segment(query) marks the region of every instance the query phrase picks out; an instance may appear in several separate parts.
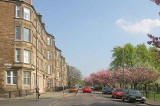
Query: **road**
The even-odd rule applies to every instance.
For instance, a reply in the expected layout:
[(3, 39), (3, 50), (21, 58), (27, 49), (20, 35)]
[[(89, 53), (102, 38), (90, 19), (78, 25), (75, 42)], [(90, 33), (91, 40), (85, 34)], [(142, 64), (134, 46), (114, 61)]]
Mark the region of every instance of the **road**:
[(127, 103), (123, 102), (119, 99), (112, 99), (110, 95), (103, 95), (99, 93), (95, 92), (94, 92), (91, 94), (86, 93), (82, 93), (80, 90), (77, 94), (73, 93), (69, 93), (64, 96), (60, 97), (44, 98), (42, 98), (37, 101), (34, 99), (15, 100), (10, 100), (4, 101), (6, 100), (0, 101), (0, 106), (147, 106), (146, 104), (134, 103)]

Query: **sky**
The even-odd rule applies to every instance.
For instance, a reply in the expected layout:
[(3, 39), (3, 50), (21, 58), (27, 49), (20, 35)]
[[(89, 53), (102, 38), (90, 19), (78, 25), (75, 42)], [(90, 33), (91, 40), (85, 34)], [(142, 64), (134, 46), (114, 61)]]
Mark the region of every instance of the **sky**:
[(33, 5), (38, 13), (41, 13), (43, 16), (43, 22), (45, 23), (47, 32), (54, 35), (57, 47), (62, 50), (62, 55), (66, 58), (66, 62), (70, 65), (75, 67), (82, 72), (83, 78), (94, 72), (96, 72), (104, 69), (108, 69), (112, 60), (112, 51), (114, 47), (119, 46), (123, 46), (127, 43), (131, 43), (135, 46), (143, 43), (147, 45), (148, 38), (146, 33), (150, 33), (156, 35), (160, 35), (160, 22), (158, 14), (160, 10), (160, 6), (156, 5), (149, 0), (33, 0)]

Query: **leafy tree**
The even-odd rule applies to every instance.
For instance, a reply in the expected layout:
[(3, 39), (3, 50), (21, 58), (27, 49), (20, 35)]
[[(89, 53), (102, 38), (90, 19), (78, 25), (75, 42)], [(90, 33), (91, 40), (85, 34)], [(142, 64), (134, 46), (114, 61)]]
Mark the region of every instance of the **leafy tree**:
[(160, 0), (150, 0), (156, 3), (158, 5), (160, 5)]
[(89, 77), (85, 78), (85, 82), (89, 83), (91, 85), (96, 85), (105, 86), (106, 85), (111, 87), (115, 87), (116, 81), (115, 77), (114, 79), (113, 71), (105, 70), (101, 70), (103, 71), (100, 71), (96, 73), (92, 73)]
[(146, 63), (147, 61), (147, 64), (150, 60), (150, 56), (148, 55), (150, 55), (148, 50), (146, 46), (144, 45), (146, 44), (140, 44), (136, 46), (136, 58), (137, 56), (136, 60), (137, 58), (136, 63)]
[[(148, 41), (148, 44), (152, 45), (153, 47), (158, 48), (153, 51), (153, 50), (151, 51), (157, 53), (157, 56), (156, 56), (153, 54), (152, 54), (154, 58), (155, 56), (155, 60), (154, 61), (152, 57), (151, 60), (155, 62), (153, 62), (156, 69), (157, 68), (160, 72), (159, 64), (160, 66), (159, 62), (160, 58), (160, 49), (159, 51), (160, 45), (160, 37), (156, 37), (151, 34), (148, 34), (148, 36), (151, 40), (152, 41)], [(152, 1), (158, 5), (160, 5), (160, 0), (150, 0)], [(159, 14), (160, 16), (160, 11)]]
[(155, 47), (150, 47), (149, 49), (150, 63), (150, 64), (160, 72), (160, 64), (159, 55), (158, 55), (156, 54), (158, 53), (153, 51), (157, 51), (159, 50)]
[(158, 80), (158, 79), (160, 75), (154, 68), (150, 67), (137, 66), (130, 69), (130, 78), (131, 82), (134, 86), (134, 89), (136, 89), (137, 84), (144, 84), (144, 85), (152, 83), (157, 80)]
[(132, 67), (136, 64), (136, 60), (135, 62), (136, 58), (135, 60), (136, 56), (136, 50), (134, 46), (131, 44), (129, 43), (125, 45), (124, 48), (124, 63), (126, 67)]
[(72, 66), (68, 66), (68, 84), (69, 86), (73, 86), (77, 84), (82, 80), (82, 76), (81, 71), (76, 68)]
[(122, 49), (122, 47), (118, 47), (114, 48), (112, 52), (113, 52), (112, 56), (113, 60), (110, 65), (111, 67), (111, 69), (118, 69), (118, 67), (123, 67), (124, 64), (126, 68), (127, 67), (133, 67), (136, 63), (136, 58), (135, 60), (136, 56), (136, 50), (134, 46), (131, 44), (130, 43), (126, 44)]
[(111, 67), (111, 69), (118, 69), (118, 67), (122, 67), (123, 65), (123, 48), (119, 47), (115, 47), (112, 51), (113, 52), (112, 56), (113, 60), (110, 65)]

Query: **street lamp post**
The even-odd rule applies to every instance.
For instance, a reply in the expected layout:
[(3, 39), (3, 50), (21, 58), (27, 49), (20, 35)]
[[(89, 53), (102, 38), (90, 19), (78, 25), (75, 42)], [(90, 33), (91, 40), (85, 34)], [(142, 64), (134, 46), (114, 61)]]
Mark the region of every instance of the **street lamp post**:
[(124, 48), (123, 50), (123, 89), (125, 86), (125, 81), (124, 78), (125, 80), (124, 75)]
[(39, 95), (38, 92), (39, 94), (38, 89), (39, 91), (38, 87), (38, 83), (37, 79), (38, 75), (37, 74), (38, 74), (37, 65), (38, 62), (37, 57), (37, 44), (38, 40), (37, 35), (38, 31), (37, 33), (37, 19), (35, 19), (36, 23), (36, 101), (37, 100)]

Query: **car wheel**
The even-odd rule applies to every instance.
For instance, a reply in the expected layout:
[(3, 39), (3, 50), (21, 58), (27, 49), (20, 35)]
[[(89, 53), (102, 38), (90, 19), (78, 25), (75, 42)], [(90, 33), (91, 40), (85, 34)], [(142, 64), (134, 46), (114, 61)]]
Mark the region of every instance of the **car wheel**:
[(131, 103), (131, 100), (128, 98), (127, 97), (127, 102), (130, 103)]
[(123, 97), (122, 99), (123, 103), (125, 100)]
[(144, 104), (146, 102), (144, 101), (139, 102)]

